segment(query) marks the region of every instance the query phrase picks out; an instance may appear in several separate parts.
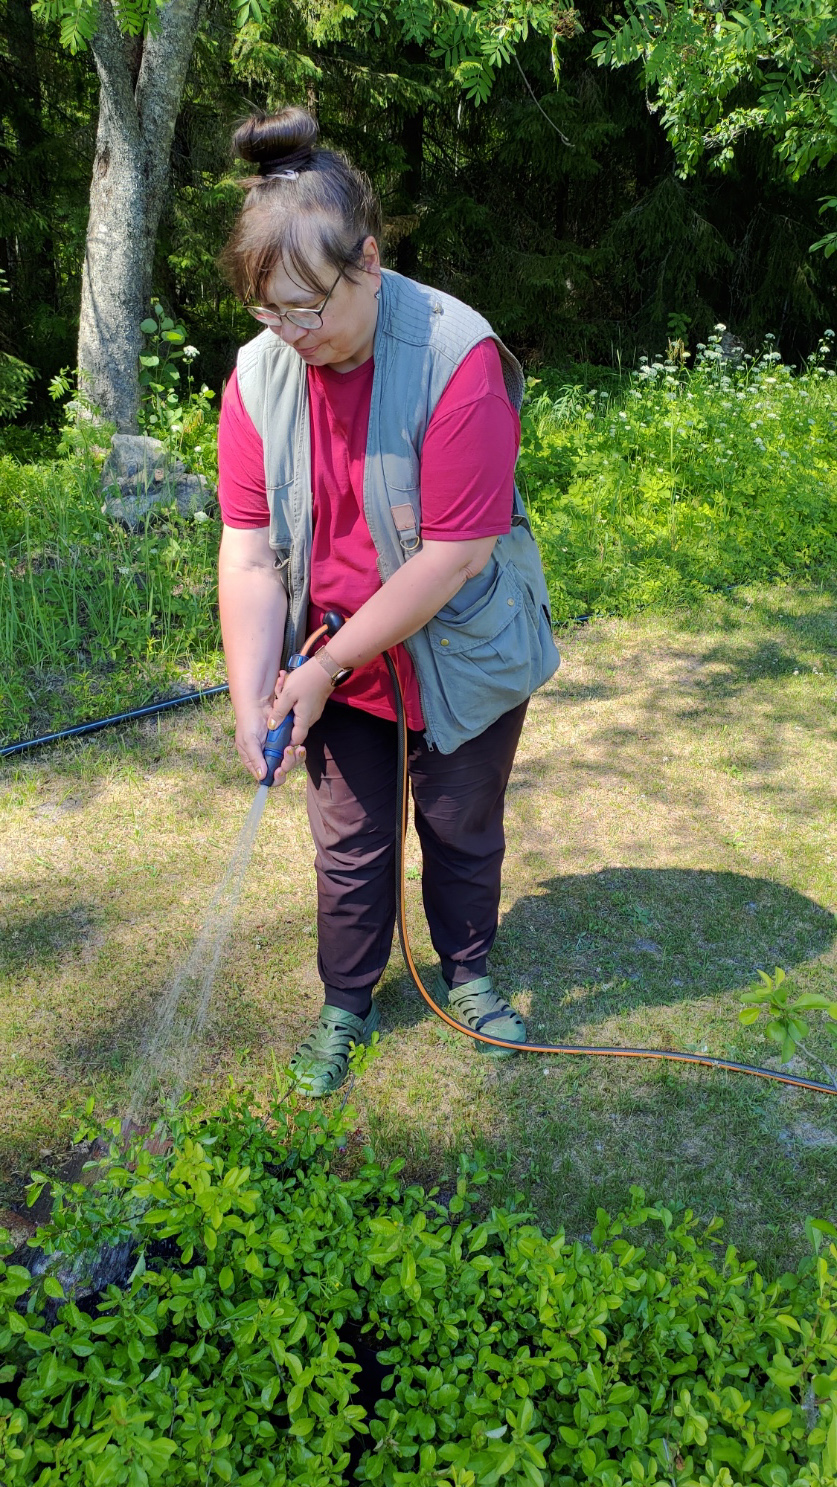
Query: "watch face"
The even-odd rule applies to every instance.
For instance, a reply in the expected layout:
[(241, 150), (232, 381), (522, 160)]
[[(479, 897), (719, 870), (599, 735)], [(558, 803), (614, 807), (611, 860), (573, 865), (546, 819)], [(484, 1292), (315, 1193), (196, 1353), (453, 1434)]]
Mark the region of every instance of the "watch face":
[(346, 681), (353, 674), (353, 668), (349, 667), (342, 667), (333, 675), (332, 684), (335, 688)]

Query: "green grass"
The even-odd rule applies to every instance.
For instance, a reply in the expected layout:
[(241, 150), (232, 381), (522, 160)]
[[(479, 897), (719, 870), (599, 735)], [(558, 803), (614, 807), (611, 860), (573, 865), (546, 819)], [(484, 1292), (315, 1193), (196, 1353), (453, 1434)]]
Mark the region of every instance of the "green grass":
[[(785, 967), (796, 989), (834, 992), (837, 964), (837, 584), (753, 586), (670, 614), (601, 620), (565, 633), (562, 670), (532, 705), (509, 795), (507, 859), (501, 927), (492, 962), (497, 983), (515, 998), (536, 1038), (693, 1049), (763, 1064), (776, 1056), (759, 1028), (738, 1025), (741, 996), (758, 968)], [(0, 777), (5, 889), (0, 912), (0, 1175), (13, 1198), (29, 1165), (57, 1162), (73, 1125), (60, 1112), (94, 1093), (101, 1114), (119, 1113), (155, 1007), (197, 934), (253, 795), (234, 757), (230, 705), (222, 699), (189, 716), (161, 718), (4, 764)], [(346, 1160), (369, 1139), (383, 1160), (405, 1156), (408, 1176), (450, 1182), (460, 1150), (483, 1149), (499, 1173), (494, 1195), (521, 1189), (546, 1227), (589, 1236), (598, 1205), (616, 1212), (637, 1182), (654, 1198), (724, 1217), (726, 1234), (774, 1274), (803, 1253), (806, 1214), (836, 1218), (837, 1099), (695, 1068), (644, 1062), (532, 1057), (492, 1064), (426, 1014), (395, 951), (379, 993), (385, 1035), (381, 1053), (352, 1094), (362, 1122)], [(271, 796), (195, 1069), (195, 1085), (214, 1103), (229, 1076), (265, 1095), (272, 1086), (272, 1056), (285, 1060), (318, 1012), (314, 885), (302, 779)], [(432, 964), (417, 880), (408, 872), (409, 922), (420, 964)], [(810, 1040), (816, 1053), (829, 1047), (821, 1031)], [(419, 860), (411, 837), (407, 867)]]
[(223, 677), (215, 597), (219, 520), (182, 519), (174, 509), (162, 512), (134, 535), (102, 513), (98, 465), (79, 457), (24, 464), (0, 454), (0, 744), (104, 716)]

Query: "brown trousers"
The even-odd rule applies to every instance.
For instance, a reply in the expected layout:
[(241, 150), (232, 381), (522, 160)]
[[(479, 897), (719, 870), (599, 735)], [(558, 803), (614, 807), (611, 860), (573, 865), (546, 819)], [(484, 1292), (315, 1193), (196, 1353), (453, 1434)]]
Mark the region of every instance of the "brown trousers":
[[(328, 1002), (364, 1016), (391, 953), (396, 908), (395, 847), (397, 748), (397, 724), (332, 700), (306, 738), (309, 818), (315, 845), (318, 894), (318, 967)], [(433, 944), (449, 985), (460, 984), (486, 975), (486, 959), (496, 936), (505, 839), (503, 823), (505, 793), (528, 703), (524, 703), (504, 715), (477, 737), (447, 756), (428, 746), (421, 732), (408, 732), (408, 765), (416, 827), (423, 853), (422, 900)]]

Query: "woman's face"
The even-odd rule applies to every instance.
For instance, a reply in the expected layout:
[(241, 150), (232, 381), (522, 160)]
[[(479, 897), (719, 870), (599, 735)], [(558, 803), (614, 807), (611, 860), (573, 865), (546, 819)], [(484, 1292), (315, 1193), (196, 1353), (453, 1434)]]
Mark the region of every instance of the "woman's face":
[[(328, 285), (337, 280), (322, 311), (323, 324), (315, 329), (304, 329), (285, 320), (271, 329), (302, 358), (307, 365), (327, 366), (344, 373), (356, 369), (372, 355), (378, 308), (377, 296), (381, 283), (380, 260), (376, 240), (370, 236), (365, 239), (361, 249), (363, 261), (355, 280), (342, 275), (338, 278), (330, 265), (315, 261), (312, 266), (320, 282)], [(279, 265), (265, 283), (262, 305), (271, 310), (320, 309), (325, 297), (300, 281), (285, 265)]]

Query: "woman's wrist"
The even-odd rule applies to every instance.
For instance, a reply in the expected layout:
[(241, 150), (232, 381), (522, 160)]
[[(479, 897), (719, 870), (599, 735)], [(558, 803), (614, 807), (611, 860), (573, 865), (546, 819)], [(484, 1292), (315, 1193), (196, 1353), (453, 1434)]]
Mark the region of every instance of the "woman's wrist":
[(346, 665), (335, 658), (327, 646), (317, 651), (314, 658), (320, 665), (328, 676), (332, 689), (342, 684), (352, 675), (354, 668)]

